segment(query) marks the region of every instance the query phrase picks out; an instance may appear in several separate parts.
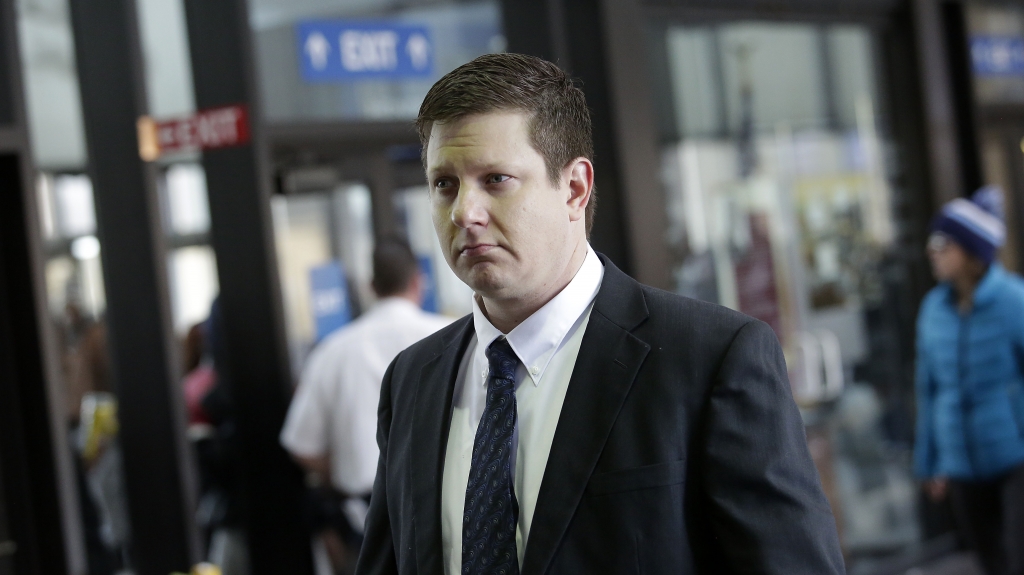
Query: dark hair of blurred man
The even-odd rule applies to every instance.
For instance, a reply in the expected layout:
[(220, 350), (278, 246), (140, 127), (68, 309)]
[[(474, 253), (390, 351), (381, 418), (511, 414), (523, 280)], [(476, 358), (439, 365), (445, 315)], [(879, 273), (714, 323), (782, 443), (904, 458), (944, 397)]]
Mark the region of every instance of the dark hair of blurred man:
[(555, 64), (517, 53), (481, 56), (441, 78), (426, 95), (417, 118), (435, 230), (449, 267), (474, 291), (473, 314), (402, 352), (391, 365), (381, 387), (378, 431), (380, 458), (357, 573), (440, 575), (615, 573), (687, 573), (838, 574), (844, 571), (835, 522), (808, 451), (802, 420), (793, 400), (779, 343), (768, 325), (736, 312), (640, 285), (591, 248), (587, 239), (594, 220), (594, 173), (590, 118), (582, 90)]
[(382, 239), (377, 243), (373, 252), (373, 272), (372, 287), (377, 296), (383, 298), (398, 295), (411, 290), (420, 290), (422, 280), (418, 261), (407, 243), (399, 239), (391, 237)]

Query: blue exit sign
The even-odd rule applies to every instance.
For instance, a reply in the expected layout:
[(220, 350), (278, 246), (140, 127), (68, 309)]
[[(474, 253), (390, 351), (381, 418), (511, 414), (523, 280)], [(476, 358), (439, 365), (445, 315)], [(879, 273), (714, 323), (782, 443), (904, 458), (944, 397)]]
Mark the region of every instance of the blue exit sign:
[(311, 303), (317, 335), (318, 342), (335, 330), (347, 324), (351, 319), (351, 310), (349, 304), (349, 294), (345, 271), (341, 262), (333, 261), (309, 269)]
[(303, 79), (308, 82), (341, 82), (368, 79), (397, 79), (430, 77), (433, 72), (433, 50), (429, 29), (425, 26), (396, 22), (378, 21), (318, 20), (301, 22), (296, 25), (297, 45)]
[(995, 76), (1024, 75), (1024, 38), (1009, 36), (973, 36), (970, 41), (972, 64), (975, 74), (983, 76)]

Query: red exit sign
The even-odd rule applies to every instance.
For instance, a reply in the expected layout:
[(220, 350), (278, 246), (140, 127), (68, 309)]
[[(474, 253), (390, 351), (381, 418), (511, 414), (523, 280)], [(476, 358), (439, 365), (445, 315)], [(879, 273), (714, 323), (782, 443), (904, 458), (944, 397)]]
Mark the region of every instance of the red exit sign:
[(179, 152), (205, 150), (236, 146), (248, 143), (250, 138), (250, 131), (246, 106), (235, 105), (200, 111), (190, 117), (167, 120), (156, 120), (146, 116), (139, 119), (137, 124), (140, 156), (147, 161), (152, 161), (163, 155)]

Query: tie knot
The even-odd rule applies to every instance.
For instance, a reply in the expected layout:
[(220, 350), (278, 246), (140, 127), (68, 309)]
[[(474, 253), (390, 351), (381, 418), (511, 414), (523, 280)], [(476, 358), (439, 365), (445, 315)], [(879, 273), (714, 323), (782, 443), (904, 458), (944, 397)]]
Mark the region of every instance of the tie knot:
[(486, 355), (488, 359), (491, 377), (514, 380), (515, 376), (515, 371), (518, 364), (518, 358), (505, 337), (500, 337), (489, 346), (486, 351)]

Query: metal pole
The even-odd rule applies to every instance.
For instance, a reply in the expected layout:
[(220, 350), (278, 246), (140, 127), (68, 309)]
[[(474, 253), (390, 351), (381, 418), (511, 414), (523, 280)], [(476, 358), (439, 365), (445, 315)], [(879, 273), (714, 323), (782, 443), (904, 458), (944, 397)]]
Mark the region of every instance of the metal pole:
[(302, 521), (303, 475), (277, 441), (292, 393), (269, 201), (271, 180), (264, 125), (258, 96), (246, 0), (185, 0), (197, 109), (240, 104), (249, 110), (251, 142), (243, 146), (205, 151), (203, 157), (210, 207), (212, 244), (217, 255), (225, 333), (226, 366), (218, 366), (218, 377), (224, 377), (233, 400), (241, 446), (241, 475), (246, 498), (245, 521), (253, 575), (309, 574), (313, 572), (310, 535)]
[(597, 212), (591, 242), (623, 269), (644, 283), (662, 288), (671, 288), (663, 189), (658, 177), (660, 169), (653, 104), (646, 69), (645, 35), (640, 3), (635, 0), (503, 0), (502, 9), (509, 51), (529, 54), (555, 61), (572, 76), (580, 79), (592, 114), (596, 170)]
[(71, 9), (83, 113), (106, 289), (108, 340), (114, 385), (119, 401), (120, 438), (131, 528), (130, 554), (133, 570), (140, 575), (165, 575), (173, 571), (186, 571), (199, 559), (199, 539), (194, 517), (195, 502), (191, 453), (186, 440), (183, 399), (179, 384), (180, 372), (170, 313), (166, 256), (155, 183), (155, 168), (139, 159), (136, 120), (147, 111), (136, 10), (134, 0), (72, 0)]
[(930, 180), (935, 204), (939, 205), (963, 194), (964, 173), (958, 148), (959, 135), (948, 60), (947, 47), (943, 37), (942, 15), (939, 0), (913, 0), (911, 5), (922, 91)]
[(66, 426), (51, 324), (48, 318), (43, 277), (43, 262), (32, 178), (32, 163), (24, 104), (14, 0), (0, 0), (0, 573), (79, 575), (85, 568), (73, 468), (66, 436)]

